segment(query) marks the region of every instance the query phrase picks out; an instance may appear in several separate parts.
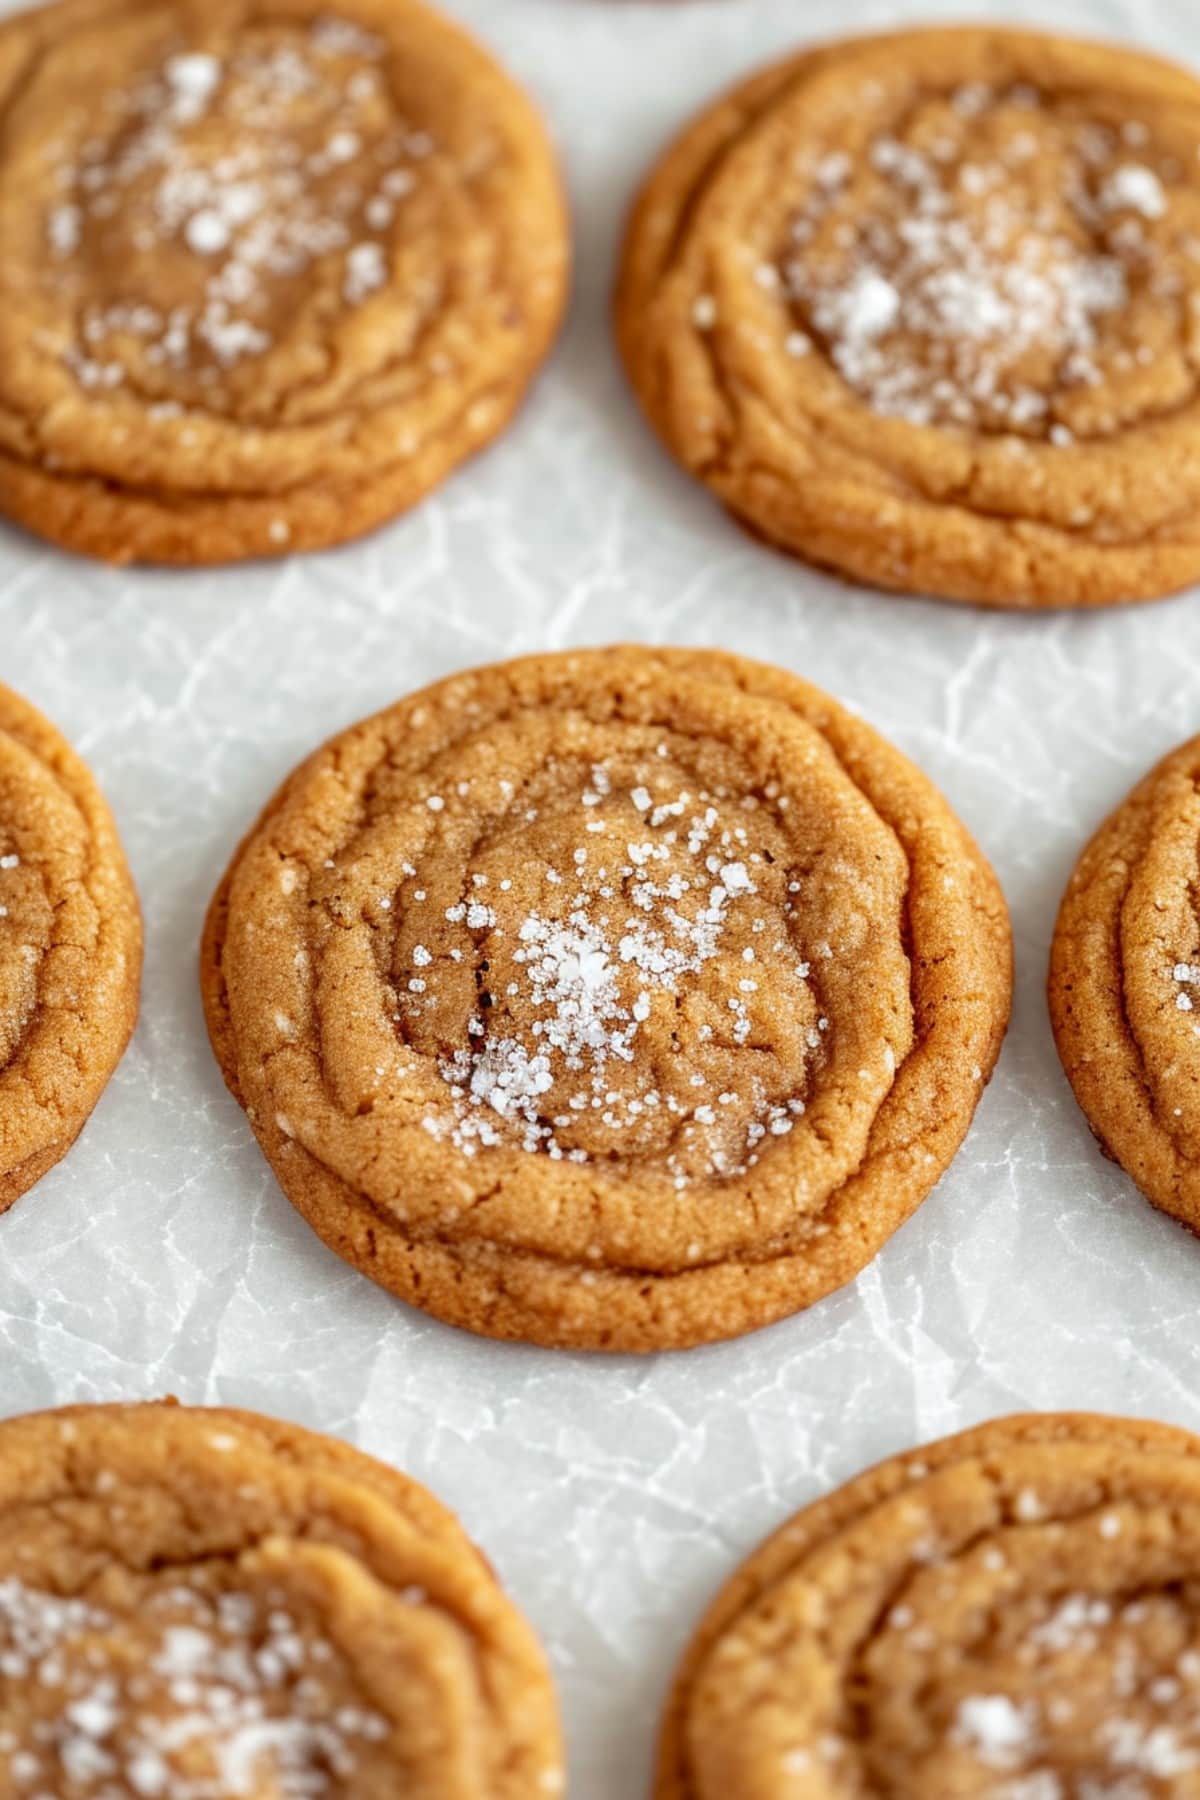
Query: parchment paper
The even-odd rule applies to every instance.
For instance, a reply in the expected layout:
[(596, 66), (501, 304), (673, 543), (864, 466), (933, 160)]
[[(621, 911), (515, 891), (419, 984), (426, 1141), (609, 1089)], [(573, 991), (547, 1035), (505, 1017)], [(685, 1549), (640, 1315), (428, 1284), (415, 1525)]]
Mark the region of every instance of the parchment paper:
[[(109, 572), (0, 527), (0, 675), (50, 713), (93, 764), (118, 814), (145, 906), (149, 938), (144, 1007), (134, 1046), (74, 1152), (0, 1223), (0, 1411), (158, 1394), (259, 1408), (345, 1437), (425, 1481), (462, 1514), (548, 1642), (566, 1713), (575, 1800), (635, 1800), (643, 1793), (660, 1696), (700, 1605), (743, 1553), (785, 1514), (882, 1454), (1014, 1408), (1080, 1406), (1151, 1415), (1200, 1429), (1200, 1244), (1153, 1211), (1096, 1148), (1058, 1068), (1042, 988), (1055, 905), (1084, 837), (1160, 753), (1200, 728), (1200, 595), (1094, 617), (999, 615), (854, 591), (753, 545), (661, 453), (636, 414), (609, 343), (608, 288), (619, 223), (632, 184), (666, 135), (721, 83), (804, 39), (834, 28), (987, 15), (1127, 38), (1200, 62), (1200, 10), (1189, 0), (894, 0), (499, 0), (449, 0), (542, 100), (564, 151), (575, 208), (579, 276), (569, 329), (529, 408), (499, 444), (404, 521), (343, 552), (211, 573)], [(485, 1344), (407, 1310), (326, 1252), (281, 1195), (209, 1055), (196, 991), (196, 943), (205, 903), (240, 833), (273, 786), (320, 739), (417, 685), (462, 665), (524, 651), (624, 638), (724, 645), (799, 670), (864, 713), (939, 783), (994, 858), (1014, 915), (1020, 989), (1006, 1049), (963, 1152), (935, 1194), (850, 1291), (756, 1337), (687, 1355), (600, 1360)]]

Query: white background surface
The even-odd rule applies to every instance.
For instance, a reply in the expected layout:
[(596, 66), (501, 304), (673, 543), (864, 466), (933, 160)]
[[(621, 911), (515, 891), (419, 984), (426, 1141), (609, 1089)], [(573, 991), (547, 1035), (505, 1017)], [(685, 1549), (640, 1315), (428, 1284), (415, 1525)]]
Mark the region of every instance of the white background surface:
[[(575, 213), (579, 276), (569, 328), (529, 408), (499, 444), (401, 523), (339, 553), (211, 573), (113, 572), (57, 553), (0, 526), (0, 675), (51, 714), (95, 768), (118, 815), (146, 909), (148, 948), (143, 1015), (134, 1045), (76, 1150), (0, 1223), (0, 1410), (157, 1395), (259, 1408), (344, 1436), (424, 1480), (464, 1516), (549, 1644), (566, 1713), (574, 1800), (635, 1800), (644, 1790), (660, 1696), (700, 1604), (746, 1550), (788, 1512), (884, 1453), (1015, 1408), (1072, 1406), (1142, 1413), (1200, 1428), (1200, 1245), (1150, 1209), (1095, 1147), (1057, 1066), (1042, 986), (1055, 905), (1083, 838), (1161, 752), (1200, 728), (1200, 595), (1097, 617), (1014, 617), (859, 593), (754, 546), (666, 461), (639, 420), (611, 351), (606, 305), (619, 221), (634, 180), (668, 132), (727, 78), (829, 26), (985, 15), (971, 0), (840, 0), (452, 0), (542, 100), (565, 154)], [(939, 1189), (851, 1290), (754, 1338), (681, 1356), (595, 1359), (486, 1344), (413, 1313), (337, 1262), (286, 1204), (219, 1077), (204, 1036), (194, 968), (203, 908), (241, 831), (278, 780), (323, 737), (444, 671), (511, 653), (621, 638), (723, 645), (798, 670), (863, 712), (936, 779), (993, 857), (1012, 908), (1020, 979), (1010, 1037), (965, 1149)], [(992, 15), (1126, 37), (1200, 61), (1200, 14), (1189, 0), (994, 0)]]

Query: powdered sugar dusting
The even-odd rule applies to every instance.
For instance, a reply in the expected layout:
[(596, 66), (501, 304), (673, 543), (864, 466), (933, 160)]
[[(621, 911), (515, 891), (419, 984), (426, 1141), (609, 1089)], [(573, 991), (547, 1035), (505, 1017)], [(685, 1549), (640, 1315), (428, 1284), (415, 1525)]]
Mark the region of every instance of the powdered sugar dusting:
[[(417, 937), (398, 986), (399, 1018), (407, 1031), (441, 1017), (445, 988), (474, 963), (477, 989), (462, 1041), (439, 1054), (446, 1103), (426, 1113), (424, 1129), (469, 1154), (501, 1144), (579, 1164), (614, 1152), (614, 1144), (635, 1157), (660, 1152), (672, 1181), (739, 1175), (758, 1161), (764, 1141), (788, 1134), (805, 1107), (802, 1090), (779, 1090), (773, 1067), (779, 1026), (768, 1023), (759, 1002), (794, 996), (791, 1051), (801, 1069), (821, 1063), (827, 1027), (809, 985), (810, 969), (790, 937), (797, 891), (755, 841), (755, 801), (684, 787), (662, 762), (622, 778), (596, 764), (554, 828), (555, 852), (515, 896), (512, 878), (469, 867), (460, 897), (426, 927), (424, 889), (406, 895), (405, 912)], [(722, 1074), (723, 1058), (758, 1043), (736, 1092)]]
[[(1200, 965), (1180, 960), (1166, 970), (1168, 980), (1175, 983), (1174, 1006), (1180, 1013), (1190, 1013), (1196, 1010), (1196, 997), (1200, 992)], [(1200, 1025), (1192, 1027), (1200, 1033)]]
[(1018, 1707), (1009, 1697), (1002, 1695), (982, 1695), (964, 1700), (958, 1710), (956, 1729), (958, 1736), (974, 1750), (980, 1761), (991, 1767), (1005, 1768), (1022, 1759), (1030, 1750), (1033, 1740), (1029, 1707)]
[(78, 337), (62, 354), (81, 387), (102, 391), (175, 373), (211, 389), (238, 363), (270, 351), (280, 326), (311, 291), (317, 269), (331, 266), (343, 307), (358, 308), (389, 281), (391, 230), (432, 146), (427, 133), (396, 117), (382, 72), (383, 40), (347, 22), (325, 17), (302, 33), (299, 27), (251, 30), (225, 58), (199, 50), (174, 54), (132, 86), (104, 95), (96, 137), (55, 165), (60, 197), (46, 214), (45, 233), (58, 281), (75, 268), (86, 281)]
[(127, 1794), (167, 1800), (233, 1800), (270, 1795), (279, 1800), (312, 1800), (350, 1790), (364, 1748), (385, 1741), (392, 1728), (378, 1712), (347, 1697), (346, 1677), (331, 1646), (290, 1614), (283, 1595), (204, 1591), (181, 1583), (152, 1593), (133, 1620), (115, 1618), (103, 1605), (53, 1595), (12, 1578), (0, 1582), (1, 1772), (7, 1772), (4, 1790), (39, 1797), (69, 1792), (74, 1800), (112, 1800)]
[[(1126, 135), (1056, 111), (1048, 98), (1025, 86), (996, 91), (980, 86), (954, 93), (925, 118), (916, 142), (882, 134), (859, 165), (844, 155), (824, 155), (808, 166), (809, 196), (791, 226), (792, 243), (780, 262), (784, 288), (807, 335), (815, 336), (844, 380), (878, 413), (920, 425), (952, 425), (1074, 443), (1071, 397), (1137, 369), (1138, 349), (1123, 343), (1116, 323), (1138, 292), (1170, 288), (1154, 232), (1171, 214), (1169, 187), (1144, 146), (1134, 160)], [(1088, 428), (1102, 431), (1114, 423), (1101, 412)]]
[[(1151, 1800), (1159, 1794), (1188, 1792), (1200, 1769), (1200, 1657), (1190, 1599), (1172, 1584), (1099, 1593), (1070, 1589), (1023, 1595), (1010, 1579), (1013, 1555), (991, 1547), (982, 1559), (1004, 1601), (958, 1665), (934, 1626), (922, 1619), (918, 1605), (894, 1605), (887, 1626), (904, 1634), (907, 1652), (938, 1658), (958, 1690), (937, 1754), (936, 1773), (927, 1773), (913, 1791), (985, 1793), (993, 1800)], [(1078, 1523), (1112, 1542), (1122, 1536), (1120, 1514), (1104, 1511)], [(1031, 1521), (1026, 1529), (1055, 1532), (1062, 1527)], [(975, 1685), (963, 1695), (959, 1676), (973, 1675)], [(972, 1556), (970, 1580), (979, 1574)]]

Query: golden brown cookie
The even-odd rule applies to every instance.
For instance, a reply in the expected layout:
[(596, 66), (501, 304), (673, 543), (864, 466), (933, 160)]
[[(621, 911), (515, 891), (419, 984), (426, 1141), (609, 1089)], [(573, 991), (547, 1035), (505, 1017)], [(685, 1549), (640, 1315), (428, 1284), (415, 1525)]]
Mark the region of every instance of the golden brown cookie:
[(1200, 739), (1193, 739), (1168, 756), (1150, 772), (1092, 838), (1075, 868), (1060, 907), (1050, 958), (1049, 1003), (1058, 1051), (1077, 1098), (1102, 1148), (1123, 1167), (1153, 1204), (1200, 1232), (1200, 915), (1196, 908), (1200, 879)]
[(247, 1412), (154, 1405), (79, 1407), (10, 1420), (0, 1426), (0, 1780), (5, 1794), (61, 1796), (63, 1800), (396, 1800), (534, 1800), (563, 1790), (553, 1688), (536, 1640), (454, 1518), (417, 1484), (339, 1443)]
[(138, 902), (112, 816), (90, 773), (54, 728), (19, 696), (0, 684), (0, 1213), (65, 1155), (95, 1106), (128, 1043), (137, 1016), (142, 954), (142, 932)]
[(358, 535), (408, 507), (505, 426), (548, 348), (564, 304), (568, 231), (554, 159), (531, 103), (470, 39), (414, 0), (62, 0), (0, 26), (0, 236), (0, 509), (49, 539), (114, 562), (211, 563), (329, 545)]
[(750, 1557), (710, 1606), (678, 1674), (660, 1745), (655, 1800), (823, 1800), (884, 1795), (896, 1800), (1138, 1800), (1195, 1794), (1200, 1775), (1200, 1439), (1164, 1426), (1097, 1416), (1043, 1414), (1000, 1420), (884, 1462), (793, 1518)]
[(621, 349), (642, 404), (670, 451), (752, 529), (779, 547), (880, 587), (1002, 606), (1093, 606), (1158, 596), (1200, 577), (1200, 403), (1195, 370), (1200, 327), (1200, 83), (1177, 67), (1130, 51), (996, 27), (912, 31), (818, 46), (759, 74), (711, 106), (683, 132), (647, 180), (630, 222), (615, 305)]
[(564, 1346), (648, 1351), (737, 1335), (808, 1305), (852, 1278), (929, 1192), (957, 1150), (999, 1049), (1011, 1002), (1008, 914), (989, 866), (935, 790), (902, 756), (817, 690), (783, 672), (711, 651), (620, 648), (528, 658), (455, 676), (346, 731), (300, 766), (240, 847), (211, 907), (202, 954), (203, 995), (216, 1056), (288, 1196), (332, 1249), (408, 1301), (478, 1333)]

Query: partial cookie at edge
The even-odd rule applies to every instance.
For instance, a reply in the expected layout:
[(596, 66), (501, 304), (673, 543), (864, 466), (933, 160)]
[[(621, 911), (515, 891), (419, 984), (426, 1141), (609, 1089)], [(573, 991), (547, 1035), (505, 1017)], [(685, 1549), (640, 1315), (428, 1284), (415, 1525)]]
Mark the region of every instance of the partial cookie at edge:
[(0, 1212), (6, 1209), (64, 1156), (85, 1123), (127, 1046), (137, 1016), (142, 954), (142, 928), (137, 898), (112, 816), (89, 771), (50, 723), (12, 691), (0, 685)]
[[(1200, 184), (1175, 180), (1195, 158), (1172, 159), (1177, 137), (1196, 138), (1200, 83), (1173, 65), (1128, 51), (1031, 33), (967, 26), (827, 42), (765, 69), (698, 114), (651, 171), (630, 214), (615, 301), (617, 336), (635, 390), (666, 447), (758, 535), (819, 565), (886, 589), (1002, 606), (1096, 606), (1160, 596), (1200, 575), (1200, 539), (1193, 528), (1200, 482), (1200, 435), (1195, 397), (1182, 389), (1171, 346), (1150, 376), (1132, 362), (1133, 346), (1159, 339), (1134, 261), (1125, 275), (1130, 351), (1101, 341), (1117, 313), (1100, 274), (1123, 257), (1124, 231), (1169, 260), (1200, 210)], [(919, 113), (926, 182), (940, 166), (928, 158), (941, 115), (969, 134), (973, 107), (942, 106), (940, 93), (972, 95), (1007, 80), (1019, 95), (1044, 87), (1062, 103), (1064, 130), (1080, 90), (1129, 129), (1104, 182), (1084, 170), (1088, 225), (1101, 247), (1082, 286), (1088, 305), (1061, 305), (1088, 355), (1100, 344), (1102, 385), (1089, 372), (1060, 396), (1032, 439), (1025, 416), (1010, 435), (946, 427), (894, 399), (896, 417), (865, 402), (853, 387), (876, 343), (890, 344), (884, 311), (895, 306), (914, 332), (916, 306), (870, 262), (814, 300), (802, 282), (793, 303), (788, 271), (805, 246), (787, 243), (809, 200), (835, 179), (856, 195), (868, 171), (854, 160), (878, 110), (877, 166), (908, 180), (915, 146), (905, 140), (909, 105)], [(1000, 261), (974, 317), (1010, 312), (1028, 231)], [(921, 303), (956, 347), (947, 322), (964, 281), (979, 285), (974, 263), (940, 288), (922, 263), (928, 291)], [(860, 321), (865, 355), (842, 354), (837, 334)], [(966, 175), (988, 174), (986, 139), (962, 159)], [(1050, 195), (1078, 185), (1051, 166)], [(1016, 320), (997, 328), (1001, 347), (1019, 339)], [(808, 155), (806, 191), (793, 170), (798, 150)], [(1021, 404), (1043, 404), (1037, 377)], [(1046, 306), (1057, 308), (1055, 283), (1046, 278)], [(884, 103), (896, 100), (895, 143)], [(972, 334), (961, 333), (957, 347), (974, 355)]]
[[(777, 1616), (781, 1627), (793, 1615), (812, 1625), (814, 1601), (806, 1615), (793, 1613), (794, 1595), (808, 1565), (818, 1581), (824, 1546), (836, 1557), (836, 1545), (877, 1514), (872, 1554), (887, 1558), (891, 1541), (888, 1528), (906, 1494), (937, 1535), (936, 1501), (923, 1508), (924, 1495), (958, 1466), (985, 1479), (1006, 1469), (1020, 1470), (1023, 1453), (1082, 1445), (1090, 1454), (1109, 1452), (1116, 1470), (1139, 1454), (1169, 1463), (1182, 1458), (1191, 1468), (1192, 1501), (1200, 1503), (1200, 1440), (1171, 1426), (1088, 1414), (1031, 1413), (991, 1421), (962, 1433), (891, 1456), (798, 1512), (766, 1539), (721, 1587), (698, 1624), (673, 1681), (662, 1724), (653, 1785), (654, 1800), (710, 1800), (713, 1792), (741, 1800), (743, 1789), (704, 1761), (705, 1711), (717, 1674), (728, 1685), (755, 1670), (747, 1656), (730, 1655), (740, 1638)], [(1099, 1559), (1122, 1530), (1117, 1502), (1108, 1510), (1102, 1480), (1095, 1486), (1093, 1560)], [(757, 1695), (746, 1694), (748, 1728), (755, 1713), (785, 1715), (789, 1694), (771, 1690), (771, 1668), (763, 1665)], [(1035, 1487), (1010, 1497), (1011, 1525), (1035, 1533), (1043, 1514)], [(1013, 1724), (1006, 1747), (1031, 1748), (1036, 1740), (1018, 1730), (1022, 1714), (999, 1693), (1000, 1727)], [(824, 1747), (799, 1734), (793, 1742), (798, 1773), (806, 1757), (819, 1764)], [(1005, 1573), (997, 1532), (984, 1554), (992, 1574)], [(736, 1737), (737, 1694), (721, 1729), (727, 1745)], [(892, 1594), (893, 1626), (904, 1631), (910, 1623)], [(778, 1793), (792, 1792), (780, 1760)], [(960, 1665), (946, 1654), (939, 1666), (943, 1673)], [(918, 1563), (936, 1581), (938, 1562)], [(941, 1646), (935, 1638), (922, 1647), (934, 1657)], [(756, 1800), (775, 1789), (754, 1786)], [(1014, 1778), (1021, 1774), (1019, 1755), (1012, 1760)], [(1056, 1464), (1052, 1456), (1039, 1473), (1048, 1474)], [(970, 1732), (962, 1733), (963, 1748), (971, 1746)], [(815, 1681), (810, 1692), (829, 1692)], [(894, 1579), (903, 1585), (903, 1568)]]
[[(561, 184), (542, 123), (525, 95), (465, 33), (417, 0), (358, 0), (335, 14), (317, 0), (288, 0), (260, 15), (245, 5), (171, 12), (145, 0), (62, 0), (0, 24), (0, 86), (12, 179), (0, 204), (10, 249), (0, 289), (0, 509), (64, 546), (117, 562), (212, 563), (338, 544), (408, 508), (507, 425), (555, 335), (565, 300), (570, 238)], [(121, 134), (95, 137), (95, 67), (126, 103)], [(228, 111), (237, 108), (234, 175), (211, 173)]]

